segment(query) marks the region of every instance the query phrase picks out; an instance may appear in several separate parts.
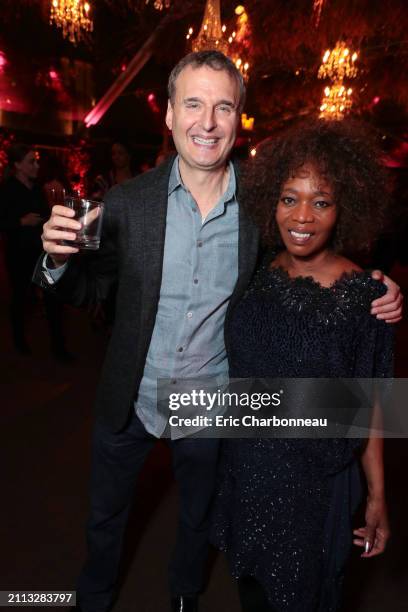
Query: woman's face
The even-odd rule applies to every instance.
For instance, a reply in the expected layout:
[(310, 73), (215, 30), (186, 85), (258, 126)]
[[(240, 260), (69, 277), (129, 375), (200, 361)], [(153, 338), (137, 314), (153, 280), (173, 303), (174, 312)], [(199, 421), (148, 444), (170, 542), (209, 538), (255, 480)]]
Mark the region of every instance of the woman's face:
[(33, 180), (37, 178), (39, 170), (39, 164), (38, 157), (35, 151), (29, 151), (25, 156), (20, 162), (15, 162), (15, 166), (18, 173), (28, 179)]
[(333, 199), (333, 191), (330, 185), (316, 171), (312, 165), (306, 164), (297, 170), (295, 175), (289, 178), (283, 185), (276, 212), (276, 219), (283, 242), (286, 248), (291, 254), (302, 257), (309, 257), (323, 251), (329, 247), (330, 240), (337, 220), (338, 211)]
[(130, 160), (129, 154), (124, 146), (119, 143), (115, 143), (112, 147), (111, 153), (112, 163), (115, 168), (125, 168), (129, 166)]

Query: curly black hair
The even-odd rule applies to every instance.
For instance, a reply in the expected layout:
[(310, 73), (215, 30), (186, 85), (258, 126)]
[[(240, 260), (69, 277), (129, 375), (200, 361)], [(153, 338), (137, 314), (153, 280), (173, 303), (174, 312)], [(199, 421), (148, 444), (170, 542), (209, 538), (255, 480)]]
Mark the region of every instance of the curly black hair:
[(383, 224), (390, 193), (387, 173), (380, 163), (380, 153), (373, 135), (365, 126), (353, 120), (334, 121), (310, 120), (295, 125), (277, 137), (260, 144), (256, 157), (247, 164), (242, 180), (242, 200), (248, 211), (260, 229), (262, 239), (265, 245), (274, 248), (282, 245), (275, 217), (276, 210), (284, 183), (301, 167), (308, 162), (333, 189), (334, 199), (339, 211), (331, 246), (336, 253), (356, 252), (367, 249), (376, 237)]

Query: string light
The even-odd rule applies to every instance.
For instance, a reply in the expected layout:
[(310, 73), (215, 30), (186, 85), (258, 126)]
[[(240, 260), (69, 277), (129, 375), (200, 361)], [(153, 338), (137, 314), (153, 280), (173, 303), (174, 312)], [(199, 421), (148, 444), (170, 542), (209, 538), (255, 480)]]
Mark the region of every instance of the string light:
[(50, 17), (50, 24), (54, 24), (58, 27), (62, 29), (63, 37), (69, 39), (69, 41), (76, 45), (83, 37), (84, 32), (91, 32), (93, 29), (93, 23), (90, 17), (91, 6), (89, 2), (81, 0), (51, 0)]

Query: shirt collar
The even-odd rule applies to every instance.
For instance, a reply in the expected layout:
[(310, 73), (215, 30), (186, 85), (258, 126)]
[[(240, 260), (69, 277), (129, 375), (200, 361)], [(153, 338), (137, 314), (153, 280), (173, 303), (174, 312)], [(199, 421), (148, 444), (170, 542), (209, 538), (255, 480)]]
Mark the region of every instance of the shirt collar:
[[(178, 154), (174, 160), (170, 174), (168, 186), (168, 196), (179, 187), (185, 188), (182, 181), (179, 169), (179, 157)], [(222, 201), (226, 203), (236, 198), (236, 179), (234, 167), (230, 160), (228, 166), (229, 170), (229, 180), (227, 188), (225, 192), (222, 197)]]
[(236, 178), (235, 171), (233, 163), (230, 160), (228, 165), (229, 171), (229, 180), (226, 192), (224, 193), (223, 200), (226, 204), (227, 203), (232, 200), (236, 200)]
[(170, 174), (168, 186), (168, 195), (170, 195), (175, 189), (179, 187), (183, 187), (183, 185), (179, 169), (179, 156), (177, 155), (174, 160)]

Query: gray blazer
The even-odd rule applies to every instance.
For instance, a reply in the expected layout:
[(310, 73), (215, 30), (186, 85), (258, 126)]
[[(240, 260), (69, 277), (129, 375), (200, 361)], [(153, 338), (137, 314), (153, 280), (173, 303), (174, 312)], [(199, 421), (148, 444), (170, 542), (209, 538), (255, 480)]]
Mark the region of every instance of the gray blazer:
[[(106, 196), (102, 239), (100, 249), (94, 254), (79, 254), (71, 257), (67, 270), (57, 283), (50, 286), (42, 270), (42, 256), (37, 264), (34, 274), (34, 282), (49, 291), (53, 291), (64, 302), (79, 306), (97, 303), (106, 297), (112, 284), (117, 283), (116, 312), (115, 322), (104, 363), (96, 397), (96, 416), (115, 432), (121, 430), (126, 424), (131, 413), (143, 373), (146, 357), (154, 327), (160, 293), (165, 236), (169, 178), (174, 156), (159, 167), (111, 189)], [(259, 239), (258, 230), (247, 216), (241, 205), (239, 217), (239, 276), (227, 310), (226, 323), (233, 307), (245, 290), (256, 266), (259, 249)]]

